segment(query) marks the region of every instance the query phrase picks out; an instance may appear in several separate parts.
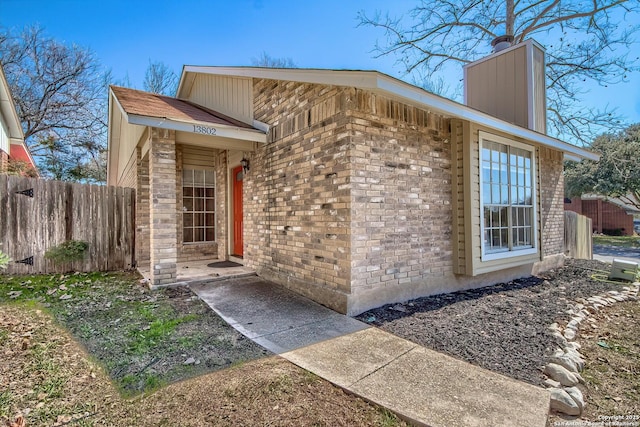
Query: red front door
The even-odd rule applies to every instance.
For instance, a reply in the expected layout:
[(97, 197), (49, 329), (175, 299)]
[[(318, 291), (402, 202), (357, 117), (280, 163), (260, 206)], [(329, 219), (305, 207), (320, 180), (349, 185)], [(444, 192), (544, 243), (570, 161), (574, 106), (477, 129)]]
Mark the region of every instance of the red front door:
[(243, 256), (243, 170), (241, 165), (233, 169), (233, 247), (233, 255), (241, 257)]

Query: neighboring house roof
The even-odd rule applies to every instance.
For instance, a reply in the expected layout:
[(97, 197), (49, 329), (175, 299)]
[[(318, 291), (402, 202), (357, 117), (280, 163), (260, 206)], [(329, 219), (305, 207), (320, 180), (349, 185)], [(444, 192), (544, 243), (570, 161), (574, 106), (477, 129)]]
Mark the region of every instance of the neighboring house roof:
[[(615, 205), (619, 207), (625, 211), (629, 215), (636, 215), (640, 214), (640, 210), (634, 206), (624, 201), (619, 198), (608, 197), (603, 195), (595, 194), (583, 194), (581, 197), (582, 200), (601, 200), (606, 201)], [(634, 196), (628, 196), (631, 198)]]
[(184, 66), (177, 94), (177, 98), (187, 98), (197, 73), (224, 76), (269, 79), (319, 84), (353, 87), (369, 90), (426, 110), (437, 112), (446, 116), (468, 120), (496, 130), (505, 132), (563, 152), (567, 158), (578, 160), (582, 159), (599, 160), (600, 155), (546, 135), (507, 122), (462, 104), (428, 92), (423, 89), (377, 71), (309, 69), (286, 69), (249, 67)]
[(31, 164), (33, 164), (33, 160), (30, 153), (23, 144), (11, 144), (11, 150), (10, 154), (11, 158), (17, 160)]
[[(185, 100), (123, 87), (111, 86), (111, 91), (113, 95), (113, 99), (120, 109), (129, 124), (148, 126), (178, 130), (193, 131), (193, 126), (216, 125), (216, 135), (239, 137), (260, 142), (266, 142), (266, 137), (263, 131), (254, 128), (250, 125), (234, 119), (223, 114)], [(221, 135), (220, 129), (225, 129), (232, 134)]]

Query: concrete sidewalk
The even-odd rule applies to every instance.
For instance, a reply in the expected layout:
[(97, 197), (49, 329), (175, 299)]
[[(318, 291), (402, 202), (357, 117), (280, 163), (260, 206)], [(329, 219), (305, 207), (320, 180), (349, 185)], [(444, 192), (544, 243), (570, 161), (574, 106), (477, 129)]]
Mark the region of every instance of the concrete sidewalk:
[(247, 277), (220, 282), (192, 285), (192, 289), (224, 319), (246, 336), (297, 365), (363, 398), (386, 408), (417, 425), (437, 427), (545, 427), (549, 408), (549, 394), (546, 390), (506, 377), (423, 347), (323, 307), (299, 295), (256, 277)]

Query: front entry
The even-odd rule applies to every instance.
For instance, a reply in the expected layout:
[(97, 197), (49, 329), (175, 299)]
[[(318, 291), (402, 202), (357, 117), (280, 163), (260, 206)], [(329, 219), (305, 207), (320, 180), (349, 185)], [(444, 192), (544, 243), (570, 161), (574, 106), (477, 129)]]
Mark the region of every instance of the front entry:
[(232, 256), (243, 257), (243, 169), (241, 165), (232, 169), (233, 179), (233, 250)]

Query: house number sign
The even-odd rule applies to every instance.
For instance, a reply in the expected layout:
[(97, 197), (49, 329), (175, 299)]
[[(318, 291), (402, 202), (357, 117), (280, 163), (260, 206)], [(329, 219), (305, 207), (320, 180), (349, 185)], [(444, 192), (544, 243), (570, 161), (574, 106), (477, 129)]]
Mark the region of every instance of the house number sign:
[(207, 135), (216, 135), (217, 130), (216, 128), (200, 125), (193, 125), (193, 129), (194, 133), (204, 134)]

